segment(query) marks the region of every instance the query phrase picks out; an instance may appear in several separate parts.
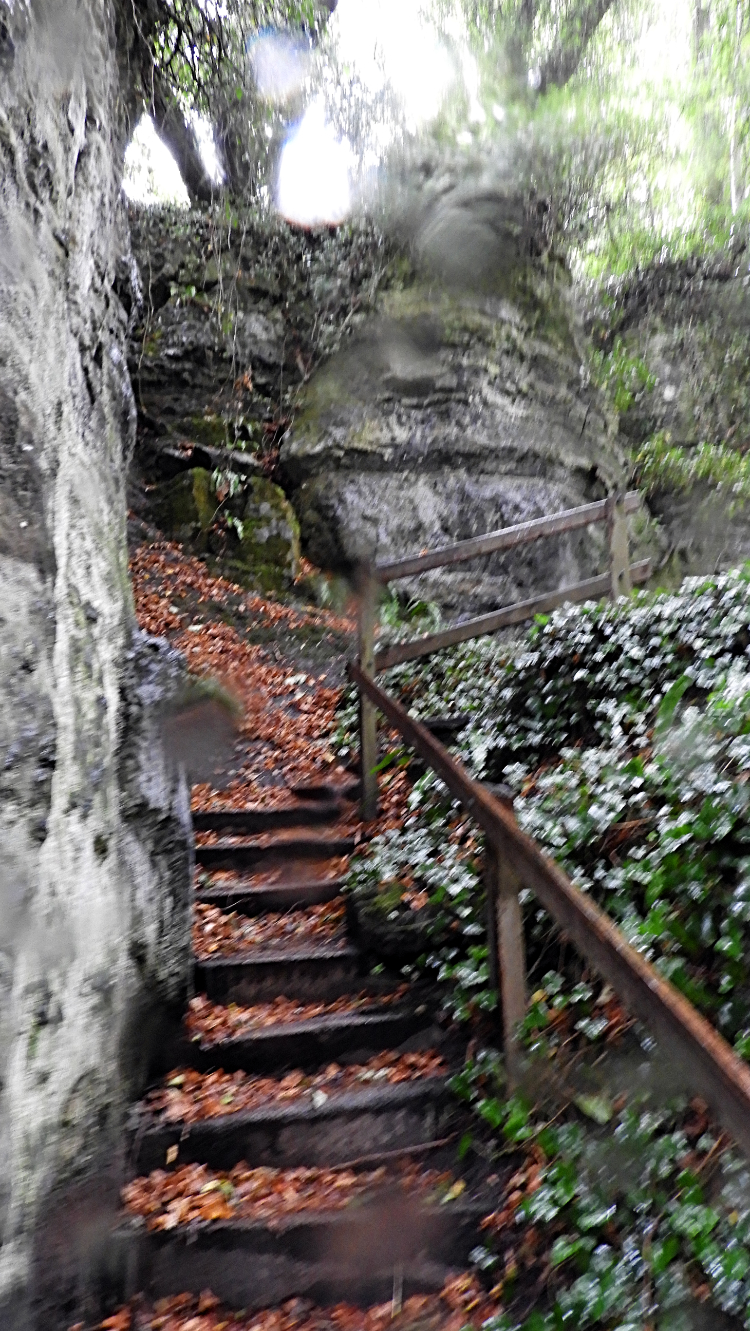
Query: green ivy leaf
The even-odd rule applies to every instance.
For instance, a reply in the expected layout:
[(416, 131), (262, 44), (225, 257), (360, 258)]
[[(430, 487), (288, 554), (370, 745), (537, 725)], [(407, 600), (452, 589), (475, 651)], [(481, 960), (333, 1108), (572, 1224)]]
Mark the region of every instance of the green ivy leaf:
[(656, 720), (655, 731), (657, 735), (661, 735), (672, 725), (677, 708), (682, 698), (693, 682), (687, 674), (684, 674), (670, 686), (665, 694), (659, 707)]
[(675, 1206), (669, 1217), (669, 1225), (677, 1234), (692, 1240), (707, 1237), (719, 1222), (719, 1215), (713, 1208), (701, 1204), (690, 1203)]
[(671, 1235), (652, 1243), (649, 1262), (652, 1272), (657, 1275), (663, 1272), (678, 1254), (680, 1245), (679, 1240), (675, 1235)]
[(610, 1101), (603, 1095), (580, 1095), (575, 1098), (574, 1103), (586, 1116), (601, 1125), (605, 1125), (612, 1119), (613, 1111)]
[(571, 1257), (582, 1251), (590, 1249), (590, 1240), (583, 1237), (575, 1237), (568, 1235), (564, 1235), (556, 1239), (550, 1251), (550, 1261), (552, 1266), (560, 1266)]

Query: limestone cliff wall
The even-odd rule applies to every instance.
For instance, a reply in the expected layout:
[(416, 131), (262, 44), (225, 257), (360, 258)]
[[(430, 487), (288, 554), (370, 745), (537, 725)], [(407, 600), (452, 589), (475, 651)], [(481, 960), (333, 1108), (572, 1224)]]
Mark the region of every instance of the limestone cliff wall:
[[(65, 1212), (64, 1191), (83, 1187), (107, 1166), (116, 1193), (115, 1145), (122, 1111), (142, 1068), (148, 1016), (178, 998), (186, 985), (190, 872), (186, 790), (163, 756), (159, 741), (159, 709), (180, 676), (180, 661), (136, 633), (127, 573), (124, 476), (136, 417), (125, 361), (126, 312), (115, 290), (125, 251), (118, 185), (119, 86), (113, 13), (107, 0), (40, 0), (0, 9), (0, 843), (0, 1325), (58, 1324), (30, 1311), (29, 1292), (40, 1295), (55, 1252), (70, 1262), (71, 1287), (57, 1292), (74, 1309), (81, 1264), (98, 1219), (89, 1208)], [(53, 1212), (59, 1198), (57, 1248), (39, 1237)]]
[[(540, 249), (529, 209), (512, 177), (490, 166), (476, 179), (458, 166), (424, 180), (415, 171), (388, 223), (411, 261), (402, 281), (379, 291), (374, 309), (349, 342), (310, 379), (281, 449), (280, 466), (299, 517), (303, 547), (316, 563), (347, 568), (362, 560), (387, 560), (461, 540), (595, 499), (626, 483), (627, 472), (601, 397), (585, 373), (568, 273), (563, 263)], [(409, 594), (436, 600), (454, 616), (485, 610), (589, 577), (606, 565), (602, 530), (591, 529), (430, 573), (401, 585)]]
[[(615, 349), (614, 364), (619, 360), (621, 384), (628, 390), (618, 424), (623, 444), (635, 453), (659, 431), (689, 455), (705, 442), (746, 452), (750, 431), (750, 269), (747, 243), (737, 237), (725, 251), (713, 256), (678, 259), (662, 256), (648, 267), (608, 285), (608, 307), (590, 318), (592, 340), (605, 351)], [(684, 575), (709, 573), (738, 564), (750, 557), (750, 507), (728, 488), (702, 482), (676, 494), (667, 484), (653, 490), (649, 506), (662, 527), (663, 563), (659, 573), (677, 585)]]
[[(525, 202), (504, 178), (466, 182), (459, 168), (438, 187), (405, 189), (401, 214), (383, 216), (381, 227), (362, 219), (336, 233), (301, 233), (282, 221), (239, 210), (230, 217), (208, 209), (181, 215), (159, 210), (131, 213), (133, 244), (145, 295), (143, 316), (131, 344), (131, 365), (140, 413), (138, 461), (158, 486), (144, 494), (133, 487), (131, 506), (147, 520), (183, 539), (191, 528), (199, 547), (235, 561), (241, 552), (234, 533), (202, 531), (195, 504), (177, 525), (175, 500), (196, 483), (189, 478), (158, 481), (172, 467), (207, 467), (231, 450), (234, 464), (247, 471), (261, 462), (292, 501), (301, 529), (303, 553), (325, 570), (349, 573), (360, 559), (396, 557), (595, 499), (625, 482), (627, 472), (602, 397), (586, 377), (569, 277), (562, 263), (537, 252)], [(591, 576), (605, 565), (604, 531), (593, 529), (423, 577), (407, 586), (408, 593), (437, 600), (452, 614), (488, 608)]]

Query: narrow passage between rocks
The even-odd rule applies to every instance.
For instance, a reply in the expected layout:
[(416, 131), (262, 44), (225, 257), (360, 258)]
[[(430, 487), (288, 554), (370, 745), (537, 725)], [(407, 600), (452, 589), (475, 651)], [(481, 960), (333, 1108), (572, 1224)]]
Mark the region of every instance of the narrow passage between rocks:
[(110, 1331), (235, 1331), (268, 1328), (478, 1327), (498, 1308), (468, 1268), (482, 1225), (515, 1167), (509, 1158), (504, 1179), (458, 1161), (463, 1112), (448, 1092), (448, 1076), (464, 1062), (466, 1040), (442, 1017), (435, 990), (376, 965), (354, 942), (342, 889), (348, 858), (362, 838), (403, 818), (406, 788), (398, 772), (388, 782), (378, 823), (366, 830), (357, 812), (358, 779), (336, 762), (327, 742), (338, 692), (334, 669), (302, 670), (294, 659), (250, 639), (263, 625), (328, 634), (330, 644), (353, 631), (353, 623), (318, 610), (307, 614), (242, 593), (170, 544), (142, 546), (134, 558), (134, 585), (141, 624), (180, 645), (198, 674), (211, 671), (233, 689), (243, 710), (234, 761), (219, 783), (194, 786), (195, 892), (193, 933), (194, 989), (181, 1030), (158, 1051), (156, 1082), (132, 1112), (129, 1127), (130, 1177), (123, 1190), (113, 1295), (120, 1307), (101, 1324)]

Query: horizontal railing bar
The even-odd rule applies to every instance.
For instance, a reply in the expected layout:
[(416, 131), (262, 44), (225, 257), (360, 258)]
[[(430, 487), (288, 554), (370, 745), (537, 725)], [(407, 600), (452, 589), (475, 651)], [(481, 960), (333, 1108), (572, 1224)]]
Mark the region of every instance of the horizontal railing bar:
[[(597, 599), (608, 594), (611, 586), (611, 575), (607, 573), (571, 586), (553, 591), (528, 600), (514, 603), (499, 610), (464, 622), (432, 635), (393, 645), (375, 655), (375, 674), (394, 665), (421, 657), (455, 644), (488, 634), (532, 618), (535, 614), (548, 612), (567, 602), (578, 603), (591, 599)], [(631, 581), (635, 584), (647, 581), (651, 568), (649, 559), (632, 565), (630, 571)]]
[[(509, 549), (541, 538), (573, 530), (606, 520), (610, 509), (610, 499), (605, 499), (495, 531), (445, 547), (395, 561), (379, 563), (374, 566), (374, 575), (379, 582), (385, 583), (439, 567), (456, 563), (499, 550)], [(627, 513), (635, 511), (640, 505), (641, 497), (637, 491), (631, 491), (624, 496), (624, 506)]]
[(576, 889), (559, 866), (519, 827), (512, 813), (470, 776), (437, 739), (354, 663), (349, 663), (349, 677), (433, 769), (484, 830), (501, 855), (506, 856), (526, 887), (530, 888), (591, 965), (610, 983), (626, 1005), (663, 1042), (662, 1055), (673, 1053), (682, 1079), (704, 1098), (746, 1154), (750, 1156), (750, 1069), (706, 1020), (623, 936), (606, 914), (588, 896)]

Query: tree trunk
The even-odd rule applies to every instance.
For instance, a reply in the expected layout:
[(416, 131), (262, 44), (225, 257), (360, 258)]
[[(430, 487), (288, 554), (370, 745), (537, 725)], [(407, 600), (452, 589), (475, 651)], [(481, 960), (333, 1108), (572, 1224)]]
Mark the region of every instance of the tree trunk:
[[(225, 98), (218, 99), (215, 115), (215, 136), (225, 175), (225, 188), (232, 197), (248, 200), (257, 194), (259, 186), (263, 183), (268, 160), (268, 142), (262, 137), (260, 109), (254, 94), (246, 90), (241, 101), (232, 103)], [(252, 125), (257, 127), (253, 133)]]
[[(92, 1222), (100, 1239), (116, 1201), (119, 1133), (123, 1108), (137, 1080), (148, 1014), (181, 997), (187, 979), (190, 869), (185, 788), (162, 757), (153, 705), (179, 667), (137, 634), (127, 573), (125, 471), (134, 436), (134, 405), (126, 368), (127, 234), (120, 191), (122, 89), (119, 84), (115, 16), (110, 0), (51, 1), (7, 10), (0, 31), (0, 627), (0, 1005), (0, 1326), (67, 1327), (76, 1317), (63, 1298), (81, 1285), (76, 1263), (94, 1263)], [(32, 1313), (30, 1300), (46, 1288), (61, 1310)], [(73, 1212), (63, 1204), (73, 1188), (80, 1204)]]
[(539, 90), (544, 93), (550, 86), (563, 87), (573, 76), (577, 70), (588, 46), (603, 19), (613, 4), (613, 0), (583, 0), (563, 22), (557, 43), (540, 67)]
[(527, 77), (537, 91), (543, 93), (551, 86), (562, 87), (571, 79), (578, 67), (587, 47), (614, 0), (580, 0), (562, 20), (555, 45), (537, 69), (529, 70), (529, 52), (533, 39), (534, 27), (539, 9), (539, 0), (522, 0), (514, 21), (514, 30), (508, 42), (508, 56), (511, 72), (525, 81)]
[(156, 132), (174, 157), (191, 201), (210, 202), (217, 188), (205, 170), (195, 135), (176, 102), (164, 88), (160, 80), (155, 75), (154, 80), (152, 113)]

